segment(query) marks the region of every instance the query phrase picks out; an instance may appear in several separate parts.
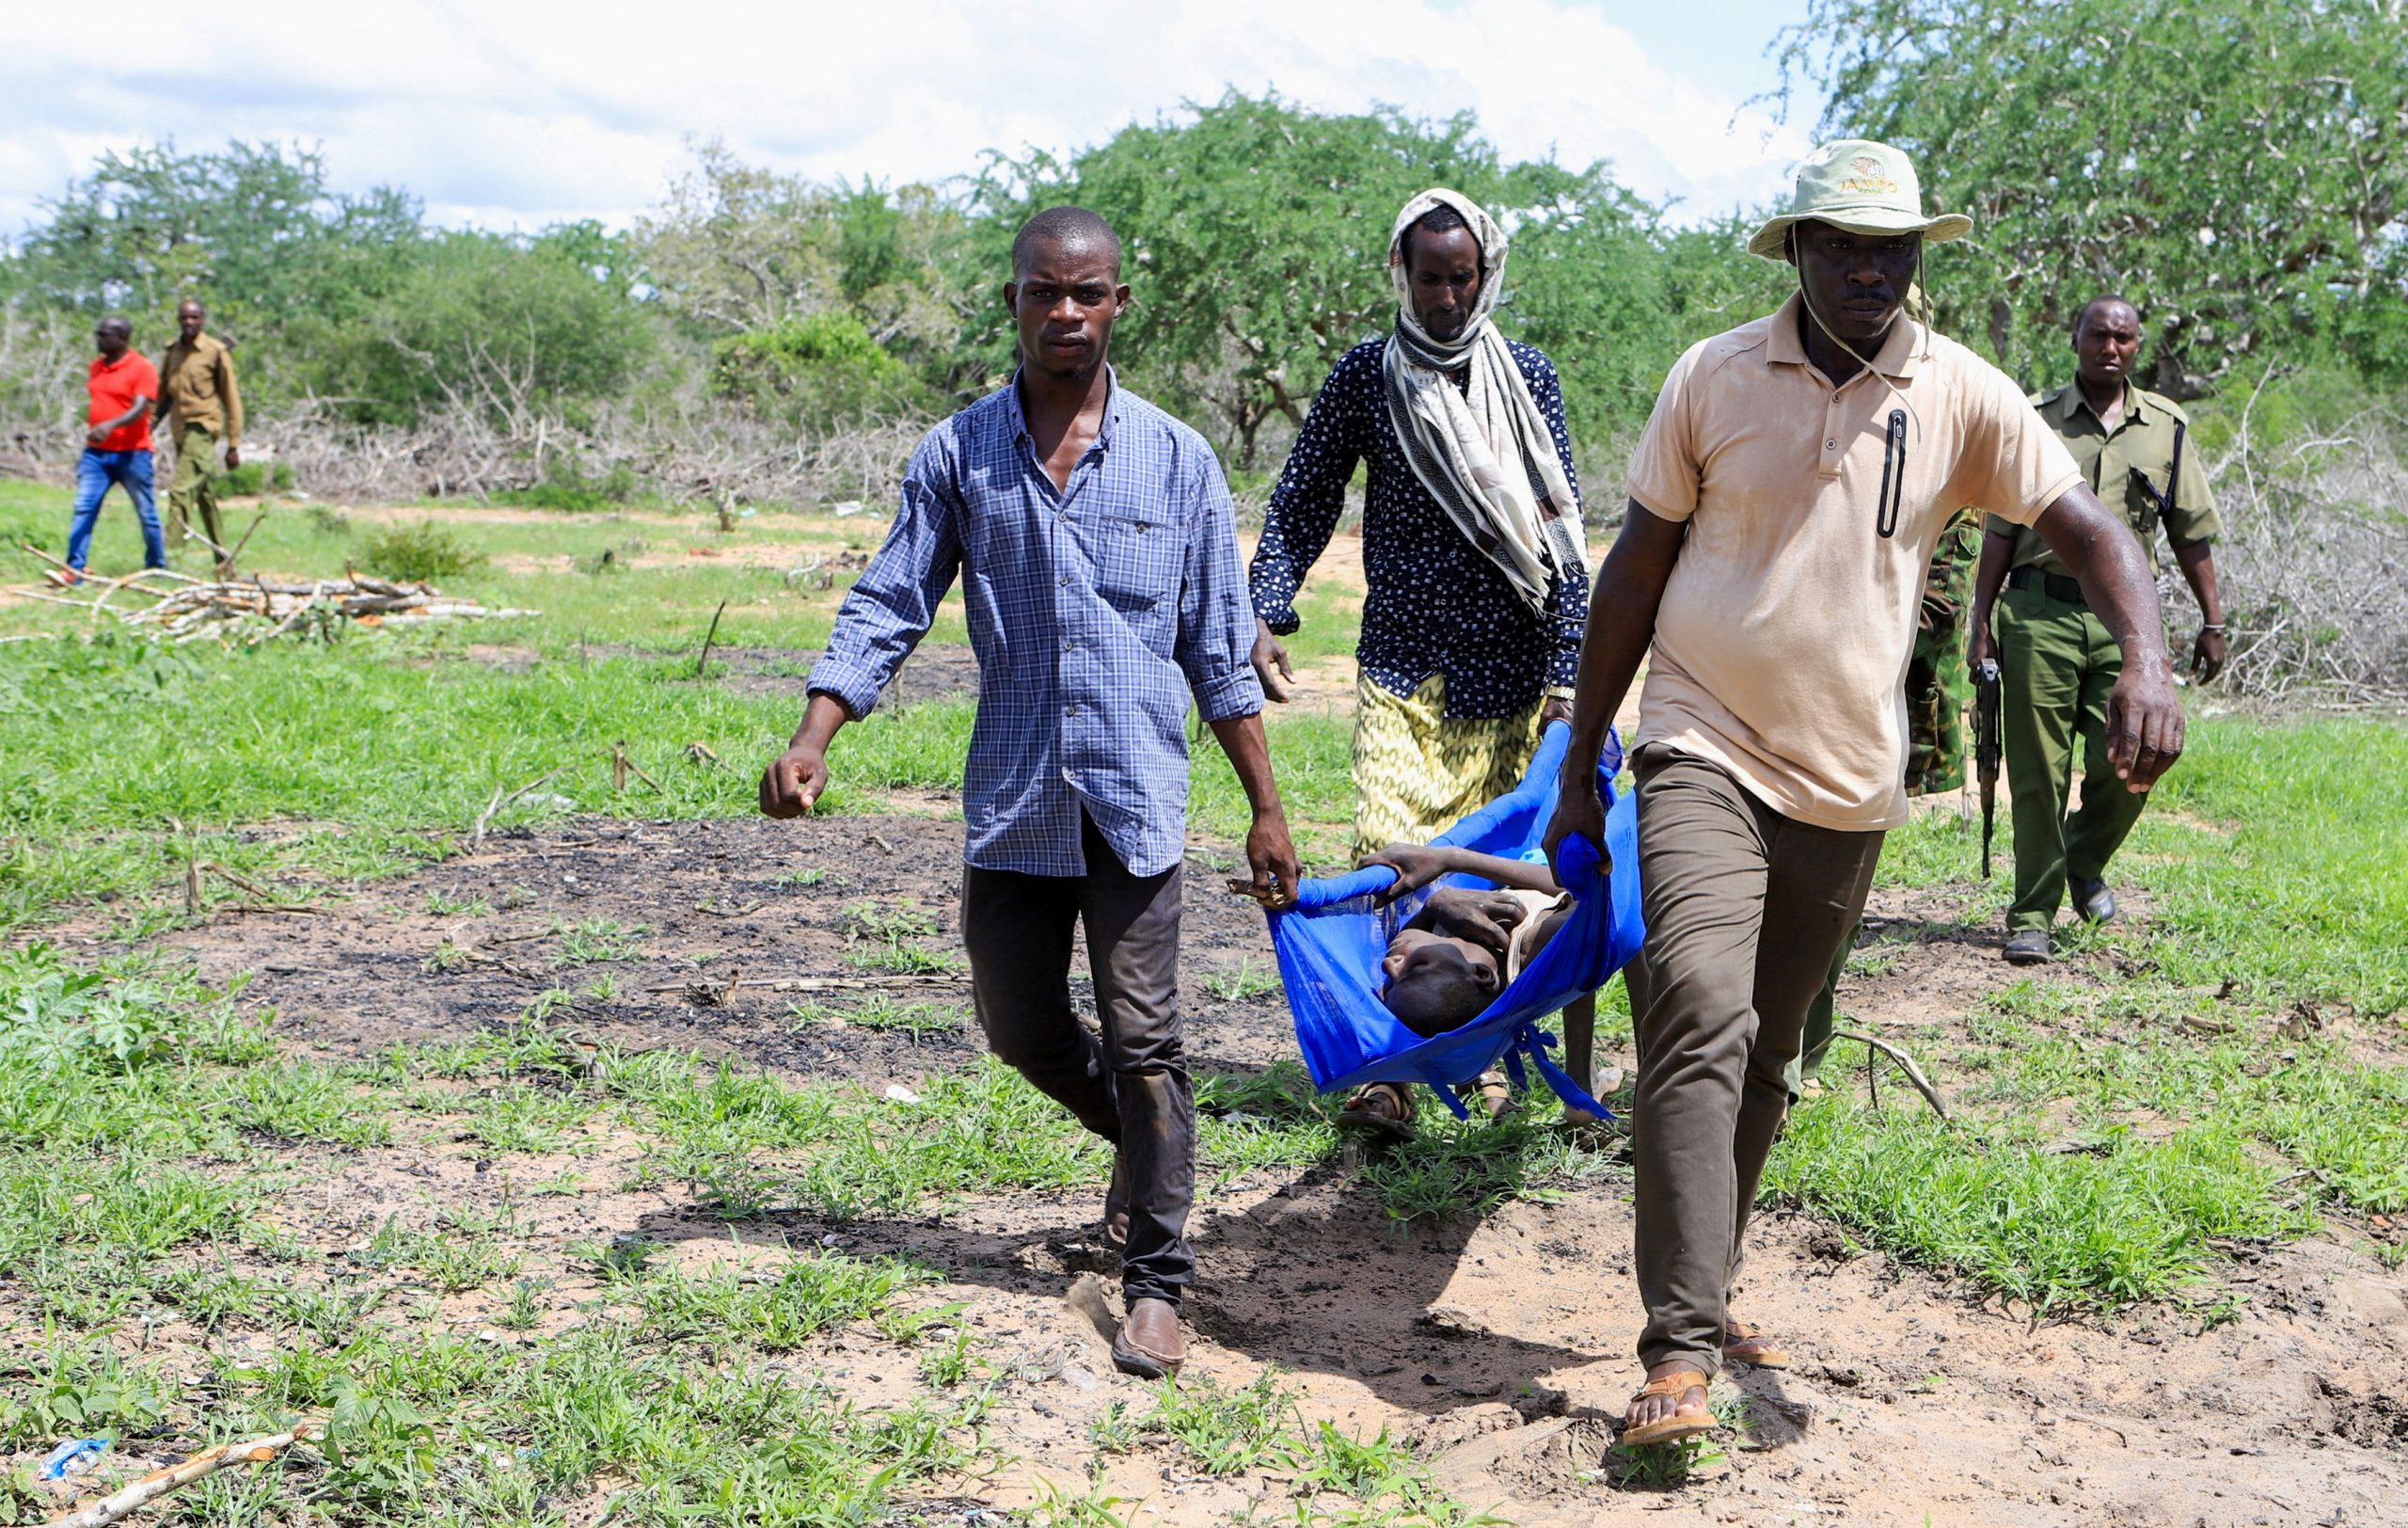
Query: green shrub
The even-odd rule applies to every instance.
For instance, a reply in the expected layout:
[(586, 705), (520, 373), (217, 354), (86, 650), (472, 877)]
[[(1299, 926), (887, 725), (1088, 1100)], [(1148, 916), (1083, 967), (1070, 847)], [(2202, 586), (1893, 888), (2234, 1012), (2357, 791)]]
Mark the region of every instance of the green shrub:
[(574, 513), (604, 512), (623, 508), (635, 498), (642, 485), (631, 468), (626, 463), (615, 464), (607, 473), (589, 476), (571, 459), (558, 456), (547, 470), (544, 480), (529, 488), (504, 491), (493, 497), (497, 502), (530, 508)]
[(221, 495), (253, 497), (271, 492), (290, 491), (296, 484), (290, 465), (280, 461), (259, 462), (253, 461), (227, 470), (219, 479), (217, 486)]
[(404, 581), (426, 581), (463, 574), (483, 566), (487, 558), (430, 518), (391, 528), (370, 538), (361, 558), (366, 569), (380, 577)]
[(926, 410), (926, 392), (905, 365), (879, 343), (856, 316), (832, 310), (794, 318), (722, 339), (713, 346), (713, 387), (723, 394), (743, 399), (758, 410), (808, 426), (854, 421), (874, 414)]

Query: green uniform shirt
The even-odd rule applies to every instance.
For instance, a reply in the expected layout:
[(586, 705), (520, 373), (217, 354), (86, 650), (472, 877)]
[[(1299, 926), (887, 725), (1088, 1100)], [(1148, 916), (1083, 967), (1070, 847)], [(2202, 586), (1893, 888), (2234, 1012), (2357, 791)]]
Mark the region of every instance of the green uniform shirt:
[[(2120, 508), (2153, 563), (2156, 557), (2156, 531), (2162, 520), (2177, 546), (2213, 540), (2221, 532), (2194, 438), (2185, 440), (2171, 516), (2165, 515), (2167, 483), (2172, 470), (2178, 423), (2187, 424), (2187, 415), (2172, 401), (2127, 383), (2124, 414), (2111, 431), (2091, 409), (2076, 383), (2033, 395), (2031, 401), (2042, 418), (2064, 440), (2087, 482), (2111, 513)], [(2036, 567), (2046, 573), (2070, 577), (2070, 571), (2035, 530), (1989, 517), (1988, 533), (2016, 539), (2009, 568)]]

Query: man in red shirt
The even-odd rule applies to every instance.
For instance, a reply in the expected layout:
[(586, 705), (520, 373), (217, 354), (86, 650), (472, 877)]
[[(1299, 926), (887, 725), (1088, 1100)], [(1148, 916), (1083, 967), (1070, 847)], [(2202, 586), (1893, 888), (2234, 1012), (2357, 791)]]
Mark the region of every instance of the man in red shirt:
[(131, 347), (131, 325), (123, 316), (111, 315), (101, 320), (94, 332), (99, 355), (90, 364), (87, 445), (78, 462), (76, 500), (68, 549), (68, 582), (80, 581), (102, 501), (112, 484), (122, 486), (133, 502), (142, 527), (146, 567), (165, 567), (166, 561), (163, 532), (154, 502), (150, 413), (160, 390), (155, 367)]

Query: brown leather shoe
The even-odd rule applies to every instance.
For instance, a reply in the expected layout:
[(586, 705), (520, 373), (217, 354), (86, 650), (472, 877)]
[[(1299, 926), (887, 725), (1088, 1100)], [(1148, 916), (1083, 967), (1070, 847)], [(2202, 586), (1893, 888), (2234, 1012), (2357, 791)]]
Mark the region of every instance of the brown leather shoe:
[(1125, 1248), (1128, 1240), (1130, 1222), (1130, 1193), (1126, 1179), (1125, 1158), (1116, 1155), (1116, 1162), (1104, 1203), (1104, 1234), (1108, 1245), (1117, 1249)]
[(1165, 1300), (1143, 1297), (1133, 1304), (1113, 1344), (1113, 1359), (1117, 1369), (1142, 1378), (1154, 1379), (1176, 1374), (1184, 1359), (1184, 1340), (1178, 1308)]

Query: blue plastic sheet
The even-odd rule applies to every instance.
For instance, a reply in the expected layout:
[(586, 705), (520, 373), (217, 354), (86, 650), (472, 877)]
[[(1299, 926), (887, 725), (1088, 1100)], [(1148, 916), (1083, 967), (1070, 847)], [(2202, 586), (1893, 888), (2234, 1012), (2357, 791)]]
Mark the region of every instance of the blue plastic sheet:
[[(1397, 930), (1414, 915), (1426, 891), (1377, 910), (1371, 899), (1395, 882), (1395, 871), (1374, 865), (1344, 876), (1303, 882), (1294, 909), (1269, 915), (1276, 954), (1306, 1065), (1318, 1087), (1331, 1092), (1378, 1081), (1429, 1083), (1461, 1115), (1465, 1111), (1450, 1086), (1503, 1063), (1520, 1083), (1527, 1059), (1567, 1104), (1605, 1116), (1607, 1111), (1545, 1054), (1556, 1039), (1539, 1026), (1566, 1004), (1598, 991), (1637, 951), (1644, 935), (1638, 876), (1635, 803), (1613, 788), (1623, 760), (1619, 737), (1610, 734), (1598, 768), (1598, 788), (1607, 807), (1607, 872), (1595, 847), (1577, 837), (1561, 845), (1555, 876), (1576, 901), (1567, 924), (1479, 1017), (1452, 1032), (1425, 1039), (1396, 1020), (1380, 999), (1382, 960)], [(1570, 742), (1567, 724), (1550, 724), (1521, 784), (1434, 841), (1507, 858), (1541, 859), (1541, 840), (1554, 810), (1559, 771)], [(1486, 887), (1477, 877), (1447, 877), (1441, 883)]]

